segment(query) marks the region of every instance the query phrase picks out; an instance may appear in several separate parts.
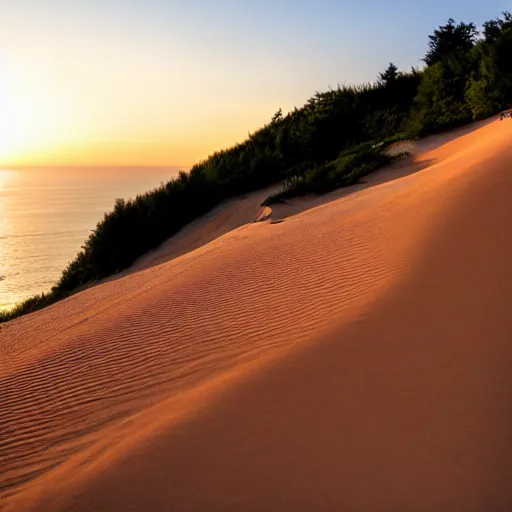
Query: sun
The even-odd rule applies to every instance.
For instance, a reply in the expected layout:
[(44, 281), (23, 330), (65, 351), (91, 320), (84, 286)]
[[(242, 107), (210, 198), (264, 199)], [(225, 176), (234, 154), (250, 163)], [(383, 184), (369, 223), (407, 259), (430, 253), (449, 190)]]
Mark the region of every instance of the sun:
[(20, 73), (12, 73), (3, 78), (0, 74), (0, 167), (10, 167), (26, 165), (36, 165), (55, 158), (67, 147), (74, 127), (66, 110), (61, 104), (58, 90), (50, 87), (42, 81), (28, 75)]
[(16, 157), (17, 152), (20, 150), (23, 143), (23, 138), (20, 130), (23, 111), (19, 104), (19, 100), (5, 82), (0, 81), (0, 163)]
[(42, 91), (38, 91), (30, 81), (27, 87), (27, 80), (19, 80), (15, 82), (11, 76), (9, 81), (0, 79), (0, 166), (4, 167), (14, 165), (30, 163), (34, 155), (40, 154), (42, 150), (48, 146), (55, 131), (55, 116), (49, 114), (47, 105), (51, 103), (51, 98), (43, 95)]

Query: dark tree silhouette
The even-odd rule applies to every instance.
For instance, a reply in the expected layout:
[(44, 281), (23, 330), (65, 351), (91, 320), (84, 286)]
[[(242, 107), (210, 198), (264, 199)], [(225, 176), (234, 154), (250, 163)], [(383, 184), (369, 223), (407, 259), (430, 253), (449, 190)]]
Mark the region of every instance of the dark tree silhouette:
[(274, 115), (271, 120), (271, 124), (275, 124), (279, 122), (283, 119), (283, 115), (282, 110), (280, 107), (279, 109)]
[(475, 43), (478, 32), (474, 23), (467, 24), (462, 22), (456, 25), (454, 20), (450, 18), (445, 26), (441, 26), (435, 31), (433, 35), (430, 35), (429, 50), (425, 56), (424, 60), (429, 67), (449, 56), (459, 52), (466, 52), (472, 49)]
[(499, 18), (485, 22), (483, 25), (483, 34), (486, 41), (491, 43), (496, 41), (500, 36), (503, 32), (512, 27), (512, 13), (506, 11), (502, 13), (503, 18)]
[(383, 72), (379, 73), (378, 77), (378, 81), (386, 85), (389, 84), (396, 82), (397, 78), (398, 78), (399, 74), (397, 66), (392, 63), (390, 63), (387, 69)]

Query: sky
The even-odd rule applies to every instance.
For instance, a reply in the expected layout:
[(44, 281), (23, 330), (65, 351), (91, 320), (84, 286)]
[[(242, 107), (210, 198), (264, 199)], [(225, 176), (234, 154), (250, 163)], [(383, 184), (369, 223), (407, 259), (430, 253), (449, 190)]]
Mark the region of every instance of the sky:
[(0, 0), (0, 166), (135, 165), (190, 166), (215, 151), (243, 140), (251, 132), (265, 124), (280, 107), (286, 112), (305, 103), (315, 93), (340, 84), (370, 82), (392, 61), (404, 70), (419, 65), (426, 51), (430, 32), (451, 17), (459, 21), (475, 21), (478, 25), (510, 8), (509, 1), (493, 0), (145, 0)]

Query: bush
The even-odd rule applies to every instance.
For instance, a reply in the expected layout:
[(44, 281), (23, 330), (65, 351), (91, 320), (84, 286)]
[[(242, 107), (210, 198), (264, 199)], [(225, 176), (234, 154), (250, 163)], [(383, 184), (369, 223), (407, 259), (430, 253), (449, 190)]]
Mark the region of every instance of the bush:
[(48, 294), (43, 293), (28, 299), (17, 305), (9, 311), (0, 311), (0, 322), (6, 322), (22, 315), (30, 313), (48, 306), (55, 302), (61, 298), (52, 293)]
[(261, 205), (268, 206), (290, 198), (313, 194), (323, 194), (338, 188), (352, 185), (359, 182), (362, 177), (389, 163), (392, 159), (383, 152), (387, 145), (375, 145), (370, 142), (341, 153), (338, 158), (323, 165), (310, 168), (307, 172), (295, 175), (288, 180), (281, 190), (268, 197)]

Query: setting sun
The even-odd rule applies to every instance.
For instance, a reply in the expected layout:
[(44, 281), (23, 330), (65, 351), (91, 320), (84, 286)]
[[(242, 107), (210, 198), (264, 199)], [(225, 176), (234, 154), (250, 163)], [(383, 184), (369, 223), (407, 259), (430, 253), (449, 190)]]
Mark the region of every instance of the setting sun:
[(17, 116), (15, 110), (15, 101), (12, 91), (10, 90), (6, 81), (0, 81), (0, 162), (13, 157), (21, 142), (19, 132), (17, 128)]
[(63, 140), (63, 132), (59, 129), (62, 119), (58, 102), (53, 99), (55, 95), (45, 89), (41, 83), (28, 75), (24, 75), (18, 70), (7, 65), (8, 71), (0, 82), (0, 165), (22, 164), (31, 163), (32, 158), (49, 152)]

